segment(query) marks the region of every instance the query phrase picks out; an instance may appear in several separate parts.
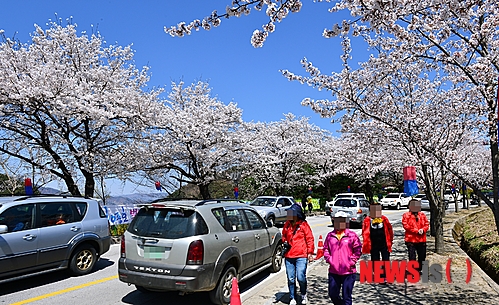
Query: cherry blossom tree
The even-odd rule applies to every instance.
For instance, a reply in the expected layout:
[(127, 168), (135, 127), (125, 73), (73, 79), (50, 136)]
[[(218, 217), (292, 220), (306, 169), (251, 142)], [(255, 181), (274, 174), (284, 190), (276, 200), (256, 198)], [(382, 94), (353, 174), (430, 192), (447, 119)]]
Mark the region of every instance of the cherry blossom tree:
[[(480, 191), (481, 185), (475, 184), (470, 185), (493, 211), (499, 230), (499, 161), (497, 119), (497, 104), (499, 56), (499, 4), (493, 0), (478, 1), (442, 0), (412, 0), (401, 2), (378, 0), (322, 0), (333, 4), (332, 13), (347, 9), (355, 19), (339, 22), (330, 29), (325, 29), (323, 35), (328, 38), (342, 36), (342, 43), (345, 50), (343, 71), (332, 76), (324, 75), (307, 60), (302, 63), (311, 77), (301, 78), (288, 71), (282, 72), (286, 77), (303, 82), (321, 89), (331, 90), (337, 97), (337, 101), (314, 101), (307, 98), (302, 104), (309, 105), (323, 116), (334, 115), (347, 109), (351, 110), (350, 120), (343, 120), (346, 130), (357, 126), (366, 128), (370, 121), (383, 123), (390, 131), (387, 138), (401, 137), (398, 142), (427, 169), (427, 160), (432, 159), (440, 169), (444, 169), (459, 179), (471, 183), (463, 173), (456, 171), (455, 157), (466, 151), (460, 144), (467, 143), (475, 147), (484, 137), (489, 143), (493, 186), (494, 202), (490, 202)], [(269, 21), (262, 31), (254, 31), (252, 42), (255, 47), (260, 47), (274, 28), (274, 22), (282, 20), (290, 11), (290, 4), (301, 8), (301, 1), (234, 1), (232, 7), (228, 7), (224, 15), (213, 14), (200, 24), (220, 23), (220, 18), (249, 13), (250, 7), (254, 6), (257, 10), (265, 6)], [(349, 35), (362, 37), (376, 54), (361, 66), (358, 73), (353, 73), (346, 60), (350, 57)], [(169, 34), (180, 36), (198, 28), (197, 22), (170, 28)], [(429, 126), (447, 126), (448, 130), (437, 128), (430, 135), (422, 129), (426, 116), (436, 116), (441, 120), (433, 120)], [(410, 81), (410, 88), (398, 82), (394, 85), (389, 82), (398, 76), (403, 68), (404, 79)], [(374, 110), (391, 105), (387, 114), (398, 119), (392, 119)], [(400, 97), (403, 92), (407, 101), (402, 108), (394, 97)], [(408, 65), (417, 69), (412, 74), (401, 65)], [(432, 101), (432, 91), (439, 101)], [(419, 108), (418, 101), (423, 101), (423, 105)], [(442, 204), (437, 209), (442, 214)], [(414, 114), (407, 118), (407, 112)], [(368, 77), (373, 72), (376, 77)], [(372, 85), (380, 82), (385, 85)], [(340, 88), (348, 93), (339, 92)], [(416, 105), (418, 111), (412, 111)], [(425, 81), (433, 78), (433, 82)]]
[(269, 191), (275, 195), (287, 195), (291, 188), (307, 184), (315, 178), (310, 176), (311, 172), (306, 169), (313, 165), (313, 155), (320, 152), (320, 143), (326, 138), (330, 136), (329, 132), (309, 123), (309, 119), (305, 117), (298, 118), (289, 112), (281, 121), (266, 123), (248, 123), (251, 141), (247, 141), (245, 167), (245, 176), (251, 176), (257, 186), (258, 192), (263, 193)]
[(3, 41), (0, 45), (0, 151), (30, 165), (41, 172), (63, 180), (71, 194), (80, 196), (79, 181), (83, 180), (85, 196), (94, 196), (95, 177), (107, 177), (115, 174), (117, 159), (123, 146), (130, 141), (140, 132), (145, 117), (155, 112), (153, 108), (157, 105), (157, 95), (161, 92), (153, 90), (147, 93), (143, 90), (148, 81), (147, 68), (138, 71), (133, 64), (133, 52), (130, 47), (106, 46), (100, 35), (78, 35), (76, 25), (70, 24), (64, 26), (52, 21), (46, 30), (36, 24), (30, 43), (23, 43), (7, 38), (2, 31)]
[[(498, 200), (499, 182), (499, 159), (497, 135), (497, 101), (499, 66), (499, 18), (497, 1), (461, 1), (451, 0), (429, 1), (407, 1), (400, 5), (387, 1), (347, 1), (337, 1), (332, 11), (346, 9), (359, 18), (356, 22), (343, 22), (342, 26), (337, 25), (330, 31), (325, 31), (324, 36), (329, 37), (343, 33), (362, 34), (366, 37), (370, 45), (379, 45), (402, 58), (411, 57), (421, 59), (436, 73), (446, 77), (448, 84), (453, 87), (456, 94), (454, 100), (456, 104), (461, 101), (473, 101), (471, 109), (462, 108), (462, 111), (480, 132), (480, 136), (488, 140), (492, 166), (487, 167), (492, 171), (494, 202), (489, 201), (480, 191), (480, 185), (470, 184), (472, 188), (493, 211), (497, 227), (499, 228), (499, 204)], [(454, 167), (446, 166), (454, 160), (437, 157), (447, 170), (463, 182), (469, 179), (456, 171)], [(377, 36), (371, 35), (372, 31), (377, 31)]]
[(243, 131), (242, 110), (234, 103), (225, 104), (211, 95), (211, 89), (206, 82), (199, 82), (189, 85), (180, 82), (172, 84), (172, 89), (163, 105), (149, 122), (148, 128), (141, 141), (137, 141), (127, 149), (127, 153), (139, 161), (133, 164), (132, 171), (141, 170), (150, 177), (157, 179), (164, 177), (177, 182), (179, 187), (183, 183), (191, 183), (197, 185), (204, 200), (210, 198), (208, 186), (217, 179), (224, 178), (227, 171), (241, 163), (243, 157), (242, 144), (245, 140)]

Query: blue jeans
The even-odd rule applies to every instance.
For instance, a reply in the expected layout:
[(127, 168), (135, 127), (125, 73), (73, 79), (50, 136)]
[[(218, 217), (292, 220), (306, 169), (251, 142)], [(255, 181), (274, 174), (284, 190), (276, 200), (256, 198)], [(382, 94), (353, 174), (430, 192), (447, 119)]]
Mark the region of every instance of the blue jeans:
[(300, 291), (301, 295), (305, 295), (307, 290), (306, 270), (307, 270), (308, 258), (285, 258), (285, 262), (287, 278), (288, 286), (290, 295), (290, 299), (295, 299), (295, 289), (296, 285), (295, 278), (298, 282), (300, 287)]

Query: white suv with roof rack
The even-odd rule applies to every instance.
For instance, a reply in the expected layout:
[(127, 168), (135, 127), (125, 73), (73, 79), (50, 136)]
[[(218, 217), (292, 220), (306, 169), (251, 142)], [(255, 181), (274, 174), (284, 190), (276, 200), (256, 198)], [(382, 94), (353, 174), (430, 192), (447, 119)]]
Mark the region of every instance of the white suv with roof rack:
[(353, 198), (360, 199), (366, 199), (366, 197), (364, 193), (338, 193), (332, 201), (327, 201), (325, 204), (325, 211), (327, 216), (331, 215), (331, 210), (334, 205), (334, 202), (338, 199), (355, 199)]
[(389, 193), (383, 198), (379, 201), (379, 203), (382, 207), (383, 208), (394, 208), (398, 210), (402, 208), (402, 207), (407, 208), (409, 204), (409, 202), (412, 198), (406, 194), (404, 193)]
[(215, 200), (193, 200), (157, 201), (153, 203), (140, 205), (140, 209), (130, 224), (121, 241), (121, 254), (118, 264), (119, 279), (123, 282), (135, 285), (138, 290), (144, 293), (155, 291), (177, 291), (182, 294), (195, 292), (208, 291), (211, 301), (216, 304), (230, 304), (232, 280), (235, 276), (242, 281), (261, 271), (268, 269), (272, 272), (278, 272), (282, 265), (282, 243), (280, 230), (264, 220), (253, 207), (235, 200)]

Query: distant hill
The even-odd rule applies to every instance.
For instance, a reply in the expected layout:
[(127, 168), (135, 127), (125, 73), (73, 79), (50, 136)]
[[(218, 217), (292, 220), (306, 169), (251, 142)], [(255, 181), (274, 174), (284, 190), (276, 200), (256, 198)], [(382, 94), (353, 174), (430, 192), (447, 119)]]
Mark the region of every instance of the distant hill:
[[(166, 193), (156, 192), (158, 193), (152, 193), (142, 194), (144, 193), (129, 194), (117, 196), (112, 196), (106, 199), (106, 205), (130, 205), (150, 202), (154, 200), (162, 198), (167, 197)], [(39, 191), (43, 194), (50, 195), (60, 195), (61, 191), (53, 188), (47, 187), (40, 187)]]
[(136, 194), (131, 194), (116, 196), (112, 196), (106, 199), (106, 205), (128, 205), (146, 203), (159, 199), (167, 197), (167, 193), (150, 193), (146, 194), (138, 193)]

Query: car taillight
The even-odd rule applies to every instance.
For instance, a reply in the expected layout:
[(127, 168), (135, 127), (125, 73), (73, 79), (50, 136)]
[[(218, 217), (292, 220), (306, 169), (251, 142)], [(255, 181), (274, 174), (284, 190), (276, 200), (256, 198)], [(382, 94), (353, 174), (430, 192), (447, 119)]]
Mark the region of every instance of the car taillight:
[(189, 246), (186, 264), (189, 265), (203, 265), (204, 247), (202, 240), (197, 240), (192, 242)]
[(125, 235), (122, 235), (121, 237), (120, 250), (121, 258), (126, 258), (125, 245)]
[(358, 209), (357, 214), (362, 214), (362, 210), (360, 209)]

